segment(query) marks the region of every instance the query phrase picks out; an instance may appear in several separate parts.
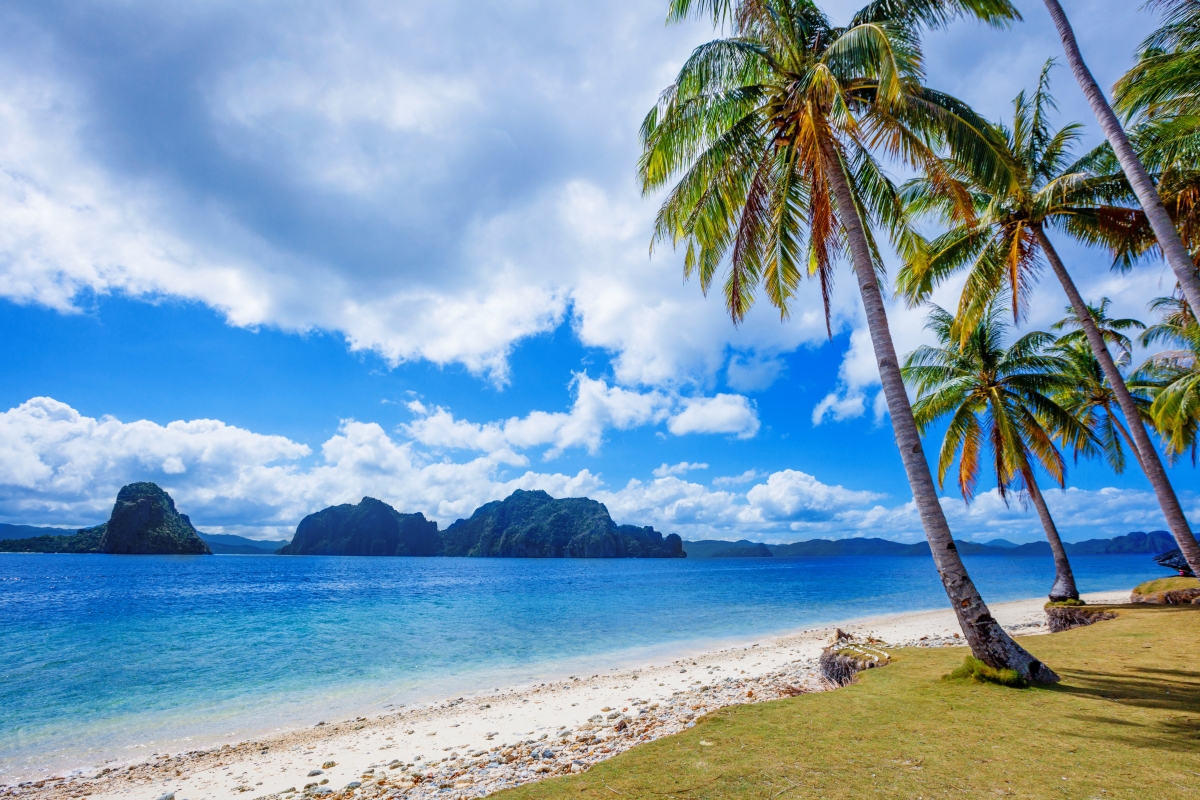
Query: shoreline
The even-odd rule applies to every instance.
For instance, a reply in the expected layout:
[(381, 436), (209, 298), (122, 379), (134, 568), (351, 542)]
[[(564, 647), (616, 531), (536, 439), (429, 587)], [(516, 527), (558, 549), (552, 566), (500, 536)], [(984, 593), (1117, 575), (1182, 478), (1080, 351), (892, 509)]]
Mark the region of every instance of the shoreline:
[[(237, 797), (246, 800), (274, 800), (341, 791), (358, 796), (469, 798), (555, 775), (579, 772), (630, 747), (692, 726), (694, 718), (728, 705), (763, 701), (824, 689), (816, 660), (835, 628), (882, 640), (891, 646), (963, 646), (952, 610), (945, 609), (874, 616), (734, 642), (686, 643), (637, 667), (627, 662), (615, 668), (610, 656), (596, 656), (588, 673), (490, 691), (482, 690), (439, 701), (398, 707), (387, 713), (289, 730), (184, 753), (155, 753), (151, 759), (105, 761), (103, 766), (46, 774), (45, 770), (5, 777), (9, 785), (0, 784), (0, 796), (28, 798), (152, 798), (174, 793), (177, 800), (205, 800)], [(1006, 630), (1019, 635), (1046, 633), (1043, 597), (993, 604), (993, 612)], [(1089, 603), (1125, 603), (1129, 591), (1084, 594)]]

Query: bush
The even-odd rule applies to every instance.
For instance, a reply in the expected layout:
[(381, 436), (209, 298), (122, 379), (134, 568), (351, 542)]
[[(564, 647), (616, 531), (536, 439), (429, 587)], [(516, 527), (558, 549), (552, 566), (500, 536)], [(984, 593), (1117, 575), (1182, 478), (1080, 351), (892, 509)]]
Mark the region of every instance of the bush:
[(946, 678), (959, 679), (970, 678), (978, 682), (991, 683), (1011, 688), (1026, 688), (1029, 684), (1013, 669), (996, 669), (971, 656), (967, 656), (962, 666), (952, 671)]
[(1077, 598), (1068, 598), (1060, 601), (1053, 601), (1046, 604), (1046, 608), (1057, 607), (1066, 607), (1083, 606), (1087, 603)]

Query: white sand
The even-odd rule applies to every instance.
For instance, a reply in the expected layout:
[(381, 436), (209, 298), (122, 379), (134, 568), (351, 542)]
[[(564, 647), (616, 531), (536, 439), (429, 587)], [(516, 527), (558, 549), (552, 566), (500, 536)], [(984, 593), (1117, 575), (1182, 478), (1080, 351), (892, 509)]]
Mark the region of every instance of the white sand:
[[(548, 775), (580, 770), (629, 746), (686, 728), (694, 717), (728, 704), (754, 702), (824, 688), (816, 670), (816, 659), (834, 631), (832, 625), (701, 652), (688, 652), (633, 668), (593, 668), (593, 674), (564, 677), (559, 681), (467, 696), (403, 709), (378, 717), (338, 722), (202, 751), (168, 755), (135, 765), (109, 762), (104, 773), (91, 769), (56, 780), (27, 776), (40, 785), (0, 787), (0, 796), (153, 800), (173, 791), (179, 800), (235, 797), (256, 800), (272, 795), (299, 798), (307, 784), (342, 792), (352, 780), (364, 785), (344, 795), (370, 797), (424, 797), (438, 792), (439, 787), (456, 787), (438, 797), (474, 797)], [(949, 646), (961, 643), (952, 610), (892, 615), (843, 623), (838, 627), (860, 636), (871, 636), (895, 646)], [(1044, 597), (994, 605), (991, 610), (1007, 631), (1020, 634), (1045, 633)], [(1092, 604), (1128, 602), (1128, 591), (1085, 595)], [(315, 776), (308, 775), (328, 761), (337, 763)], [(408, 789), (413, 774), (421, 783)]]

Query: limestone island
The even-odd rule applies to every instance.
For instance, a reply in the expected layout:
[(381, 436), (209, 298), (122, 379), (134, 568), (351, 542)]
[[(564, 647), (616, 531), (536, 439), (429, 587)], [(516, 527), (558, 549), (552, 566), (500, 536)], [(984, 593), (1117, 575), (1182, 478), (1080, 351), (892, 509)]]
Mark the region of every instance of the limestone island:
[(676, 533), (665, 536), (650, 526), (616, 525), (604, 504), (588, 498), (555, 499), (543, 491), (518, 490), (504, 500), (489, 503), (477, 509), (469, 519), (459, 519), (443, 531), (420, 513), (403, 514), (376, 498), (365, 497), (358, 505), (341, 504), (310, 514), (301, 521), (292, 542), (278, 551), (282, 555), (464, 556), (475, 557), (578, 558), (686, 558), (681, 539)]
[(119, 492), (109, 520), (97, 526), (78, 530), (75, 534), (56, 536), (51, 535), (20, 539), (0, 540), (0, 552), (77, 553), (180, 555), (211, 555), (212, 551), (200, 537), (187, 516), (178, 512), (170, 495), (153, 482), (139, 482), (124, 486)]

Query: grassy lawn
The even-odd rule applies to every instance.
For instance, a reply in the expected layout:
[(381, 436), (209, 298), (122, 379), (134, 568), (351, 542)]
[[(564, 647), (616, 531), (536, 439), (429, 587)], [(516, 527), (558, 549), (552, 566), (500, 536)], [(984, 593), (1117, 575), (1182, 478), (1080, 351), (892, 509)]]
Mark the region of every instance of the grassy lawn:
[(640, 746), (578, 775), (548, 780), (496, 795), (501, 798), (775, 798), (1168, 798), (1194, 797), (1200, 789), (1200, 606), (1123, 607), (1118, 618), (1062, 633), (1021, 639), (1024, 645), (1063, 676), (1059, 686), (1020, 690), (943, 677), (963, 662), (966, 649), (896, 650), (891, 666), (862, 673), (857, 684), (838, 691), (727, 709), (708, 715), (689, 731)]
[(1200, 579), (1181, 577), (1168, 577), (1145, 582), (1135, 587), (1133, 591), (1138, 594), (1151, 594), (1160, 592), (1200, 588)]

